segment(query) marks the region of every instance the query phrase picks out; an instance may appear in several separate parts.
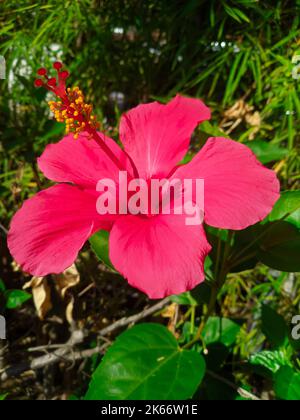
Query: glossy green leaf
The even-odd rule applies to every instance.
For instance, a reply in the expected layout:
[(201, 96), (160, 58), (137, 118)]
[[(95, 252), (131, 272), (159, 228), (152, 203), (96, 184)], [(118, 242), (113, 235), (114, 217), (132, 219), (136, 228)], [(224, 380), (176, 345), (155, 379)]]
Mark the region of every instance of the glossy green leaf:
[(295, 191), (288, 191), (282, 192), (280, 198), (275, 205), (273, 209), (268, 218), (269, 221), (274, 221), (279, 220), (284, 218), (285, 221), (291, 223), (299, 228), (300, 228), (300, 189)]
[(8, 394), (1, 394), (0, 397), (0, 401), (6, 400), (4, 399), (6, 398)]
[(106, 230), (101, 230), (94, 234), (89, 240), (92, 249), (99, 259), (108, 267), (114, 270), (115, 272), (115, 270), (110, 260), (109, 255), (109, 232), (105, 231)]
[(147, 400), (181, 399), (191, 398), (204, 377), (205, 369), (205, 363), (203, 357), (195, 351), (180, 349), (174, 336), (162, 325), (150, 323), (137, 325), (120, 335), (107, 352), (99, 366), (94, 373), (86, 396), (86, 400), (120, 400), (143, 399)]
[(280, 147), (276, 144), (269, 142), (261, 140), (254, 140), (243, 143), (247, 146), (253, 151), (262, 164), (266, 164), (270, 162), (280, 160), (286, 157), (288, 153), (288, 149)]
[(10, 309), (14, 309), (20, 306), (25, 302), (30, 299), (31, 299), (32, 295), (22, 290), (9, 290), (5, 292), (6, 302), (6, 308)]
[(276, 374), (275, 377), (274, 389), (277, 397), (283, 400), (300, 400), (300, 373), (295, 371), (289, 366), (282, 367)]
[(226, 346), (230, 346), (234, 344), (236, 340), (238, 334), (240, 330), (240, 325), (233, 321), (227, 318), (222, 318), (214, 316), (209, 318), (202, 332), (202, 336), (206, 344), (207, 345), (218, 342), (223, 344)]
[(263, 305), (262, 308), (261, 321), (262, 319), (262, 331), (272, 345), (272, 346), (276, 348), (280, 347), (284, 345), (288, 338), (288, 333), (287, 326), (285, 322), (284, 318), (268, 305)]
[[(259, 226), (256, 230), (259, 239), (257, 242), (257, 257), (261, 262), (270, 267), (281, 271), (292, 272), (296, 272), (300, 271), (300, 230), (294, 225), (285, 221), (268, 223)], [(260, 236), (262, 232), (266, 232), (262, 237)]]

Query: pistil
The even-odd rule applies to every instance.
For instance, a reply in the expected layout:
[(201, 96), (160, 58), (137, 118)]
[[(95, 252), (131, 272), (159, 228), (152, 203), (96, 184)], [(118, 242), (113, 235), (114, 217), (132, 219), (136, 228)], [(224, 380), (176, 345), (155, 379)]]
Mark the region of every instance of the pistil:
[(36, 73), (42, 78), (37, 78), (34, 83), (36, 87), (43, 87), (52, 92), (60, 100), (56, 101), (51, 101), (48, 103), (51, 111), (53, 112), (55, 119), (59, 122), (65, 122), (66, 126), (66, 134), (73, 133), (75, 141), (81, 132), (87, 132), (89, 135), (89, 139), (94, 139), (120, 171), (126, 170), (120, 161), (99, 135), (97, 131), (99, 129), (100, 125), (93, 113), (93, 109), (92, 105), (86, 103), (83, 93), (78, 87), (70, 88), (66, 88), (66, 81), (70, 74), (66, 70), (62, 70), (63, 66), (61, 62), (54, 62), (53, 67), (57, 73), (57, 77), (49, 77), (48, 72), (46, 68), (40, 68)]

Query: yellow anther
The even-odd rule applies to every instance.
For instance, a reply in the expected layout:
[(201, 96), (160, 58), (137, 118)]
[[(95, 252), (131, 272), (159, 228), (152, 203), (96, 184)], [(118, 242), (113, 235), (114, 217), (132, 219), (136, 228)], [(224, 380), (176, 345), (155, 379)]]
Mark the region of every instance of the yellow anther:
[(66, 133), (74, 132), (73, 133), (76, 140), (80, 133), (85, 130), (89, 129), (95, 130), (99, 128), (99, 123), (96, 122), (96, 116), (91, 115), (93, 106), (84, 102), (84, 96), (82, 92), (77, 86), (73, 88), (68, 88), (66, 91), (67, 99), (62, 101), (55, 102), (50, 100), (48, 103), (50, 109), (53, 113), (55, 118), (58, 122), (65, 122), (66, 126)]

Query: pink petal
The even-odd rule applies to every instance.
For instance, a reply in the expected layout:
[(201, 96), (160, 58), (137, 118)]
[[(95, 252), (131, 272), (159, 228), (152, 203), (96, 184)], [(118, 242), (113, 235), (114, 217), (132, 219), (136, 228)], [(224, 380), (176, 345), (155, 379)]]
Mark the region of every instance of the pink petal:
[(196, 126), (201, 122), (210, 118), (210, 111), (200, 100), (187, 98), (178, 95), (166, 105), (156, 102), (140, 105), (123, 115), (121, 119), (120, 128), (120, 137), (126, 151), (133, 160), (137, 168), (141, 178), (162, 177), (167, 176), (176, 164), (180, 162), (187, 152), (191, 135)]
[(174, 178), (204, 178), (204, 202), (205, 222), (210, 225), (219, 228), (239, 230), (256, 223), (263, 219), (269, 214), (280, 195), (280, 185), (275, 173), (262, 165), (248, 147), (235, 141), (223, 138), (210, 138), (201, 150), (190, 163), (179, 168), (174, 174)]
[(206, 238), (202, 225), (195, 226), (185, 225), (185, 215), (160, 215), (152, 217), (144, 217), (127, 215), (119, 218), (114, 224), (110, 234), (110, 257), (113, 264), (120, 273), (128, 280), (129, 284), (144, 292), (152, 299), (158, 299), (173, 294), (177, 294), (191, 289), (204, 280), (204, 261), (211, 248)]
[[(70, 182), (83, 187), (96, 190), (96, 184), (100, 178), (106, 178), (117, 179), (119, 171), (115, 164), (111, 160), (96, 142), (87, 138), (87, 134), (81, 133), (76, 141), (72, 134), (65, 136), (62, 140), (55, 144), (51, 144), (47, 146), (44, 152), (38, 160), (39, 167), (46, 177), (57, 182)], [(115, 141), (101, 133), (98, 133), (101, 137), (122, 163), (127, 170), (131, 173), (132, 169), (128, 158)]]
[(92, 233), (98, 229), (110, 229), (112, 222), (96, 214), (96, 199), (94, 195), (84, 192), (76, 186), (66, 185), (57, 185), (40, 192), (33, 197), (25, 201), (22, 207), (13, 217), (8, 235), (8, 246), (12, 255), (24, 271), (36, 276), (44, 276), (51, 273), (60, 273), (71, 265), (76, 258), (79, 251)]

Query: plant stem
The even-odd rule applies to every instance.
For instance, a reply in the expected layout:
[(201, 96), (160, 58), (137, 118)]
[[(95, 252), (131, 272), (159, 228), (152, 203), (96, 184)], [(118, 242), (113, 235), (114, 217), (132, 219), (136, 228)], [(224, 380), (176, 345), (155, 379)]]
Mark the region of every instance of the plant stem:
[(215, 272), (218, 276), (212, 285), (210, 299), (208, 305), (207, 311), (202, 321), (199, 326), (195, 336), (190, 342), (183, 346), (184, 349), (189, 348), (199, 341), (201, 341), (201, 336), (204, 328), (210, 316), (214, 313), (217, 299), (219, 291), (222, 287), (226, 279), (228, 272), (228, 267), (227, 260), (228, 254), (230, 250), (231, 245), (231, 241), (233, 232), (229, 232), (228, 240), (225, 245), (222, 262), (219, 275), (216, 268)]

